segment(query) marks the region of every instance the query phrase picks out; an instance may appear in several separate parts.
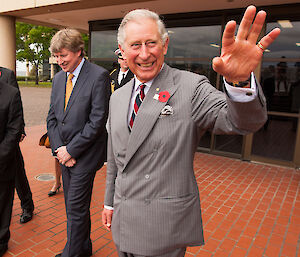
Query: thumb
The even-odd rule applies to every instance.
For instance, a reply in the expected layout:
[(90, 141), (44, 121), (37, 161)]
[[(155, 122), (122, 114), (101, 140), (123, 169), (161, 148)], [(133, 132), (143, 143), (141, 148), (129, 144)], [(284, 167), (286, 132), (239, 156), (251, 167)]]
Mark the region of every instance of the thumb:
[(213, 58), (212, 64), (214, 71), (221, 74), (222, 75), (223, 75), (224, 69), (224, 64), (222, 58), (218, 57), (214, 57), (216, 58)]

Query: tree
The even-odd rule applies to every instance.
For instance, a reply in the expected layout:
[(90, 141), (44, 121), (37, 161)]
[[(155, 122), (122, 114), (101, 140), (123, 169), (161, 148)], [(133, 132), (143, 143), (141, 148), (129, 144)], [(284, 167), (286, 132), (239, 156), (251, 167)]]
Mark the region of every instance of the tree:
[(39, 81), (38, 67), (44, 62), (42, 61), (49, 59), (50, 55), (49, 49), (50, 43), (52, 36), (56, 33), (57, 29), (18, 22), (16, 24), (16, 56), (17, 60), (22, 61), (29, 61), (32, 65), (36, 67), (36, 85)]

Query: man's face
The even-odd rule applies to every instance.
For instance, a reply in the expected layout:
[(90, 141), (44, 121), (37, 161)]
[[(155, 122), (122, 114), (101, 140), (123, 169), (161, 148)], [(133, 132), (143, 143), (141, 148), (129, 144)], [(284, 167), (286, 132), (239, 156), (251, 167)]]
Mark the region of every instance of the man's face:
[(164, 56), (167, 52), (168, 44), (168, 38), (164, 46), (159, 34), (158, 29), (156, 22), (149, 18), (145, 18), (138, 21), (139, 22), (133, 21), (130, 22), (124, 27), (126, 36), (125, 41), (123, 47), (119, 46), (122, 52), (122, 55), (126, 58), (128, 65), (130, 69), (137, 77), (141, 82), (147, 82), (151, 80), (158, 75), (163, 64), (164, 60)]
[(119, 56), (118, 61), (118, 62), (120, 66), (122, 71), (125, 71), (129, 68), (126, 60), (127, 59), (121, 58)]
[(54, 53), (54, 57), (56, 58), (58, 64), (62, 69), (65, 72), (73, 72), (79, 64), (82, 58), (80, 55), (81, 55), (81, 50), (77, 52), (73, 52), (67, 49), (64, 48), (59, 51), (60, 52)]

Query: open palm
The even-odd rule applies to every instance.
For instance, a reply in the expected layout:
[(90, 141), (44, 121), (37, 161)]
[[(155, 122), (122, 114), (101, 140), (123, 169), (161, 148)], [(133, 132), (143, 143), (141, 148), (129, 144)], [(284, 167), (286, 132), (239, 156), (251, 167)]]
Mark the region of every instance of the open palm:
[(213, 69), (217, 72), (224, 76), (226, 80), (230, 82), (243, 81), (248, 79), (250, 75), (255, 69), (260, 62), (263, 54), (263, 49), (266, 49), (277, 37), (280, 33), (280, 29), (276, 28), (262, 38), (258, 44), (256, 44), (264, 23), (267, 14), (263, 11), (259, 11), (255, 18), (256, 10), (255, 6), (249, 6), (246, 10), (238, 30), (236, 38), (235, 36), (236, 22), (234, 21), (229, 21), (226, 26), (223, 34), (221, 56), (213, 58)]

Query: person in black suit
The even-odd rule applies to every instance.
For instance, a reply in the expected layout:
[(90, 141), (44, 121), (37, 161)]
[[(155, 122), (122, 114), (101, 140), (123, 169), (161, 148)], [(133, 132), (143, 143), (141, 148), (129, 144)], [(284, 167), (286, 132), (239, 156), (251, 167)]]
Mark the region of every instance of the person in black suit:
[(103, 68), (91, 63), (84, 58), (84, 43), (79, 32), (74, 29), (64, 29), (59, 31), (53, 36), (50, 46), (50, 50), (52, 54), (56, 59), (62, 70), (54, 76), (52, 84), (52, 89), (49, 113), (47, 119), (47, 128), (52, 152), (60, 162), (62, 171), (63, 185), (67, 218), (67, 242), (62, 253), (55, 256), (72, 257), (92, 256), (90, 208), (91, 198), (94, 178), (97, 170), (103, 166), (106, 155), (107, 136), (105, 127), (108, 114), (108, 104), (110, 93), (110, 79), (108, 71)]
[(118, 57), (119, 68), (114, 69), (110, 74), (111, 78), (111, 91), (112, 93), (117, 89), (121, 87), (131, 80), (134, 76), (132, 72), (130, 71), (126, 60), (122, 55), (120, 49), (116, 49), (115, 53)]
[(18, 158), (19, 140), (20, 140), (23, 121), (22, 105), (19, 91), (15, 88), (1, 81), (0, 82), (0, 256), (4, 255), (8, 248), (8, 242), (10, 238), (10, 232), (9, 228), (10, 224), (14, 197), (15, 179), (18, 162), (16, 161)]
[[(25, 223), (31, 220), (33, 216), (34, 206), (33, 200), (32, 198), (32, 194), (26, 174), (24, 165), (24, 161), (20, 147), (18, 147), (17, 152), (18, 152), (17, 161), (17, 169), (15, 183), (16, 181), (16, 187), (17, 193), (21, 203), (22, 213), (20, 219), (20, 223)], [(2, 67), (0, 67), (0, 81), (5, 82), (8, 84), (13, 86), (19, 90), (17, 80), (15, 74), (12, 70)], [(25, 131), (25, 124), (23, 121), (22, 134), (20, 141), (21, 142), (24, 138), (26, 136)]]

